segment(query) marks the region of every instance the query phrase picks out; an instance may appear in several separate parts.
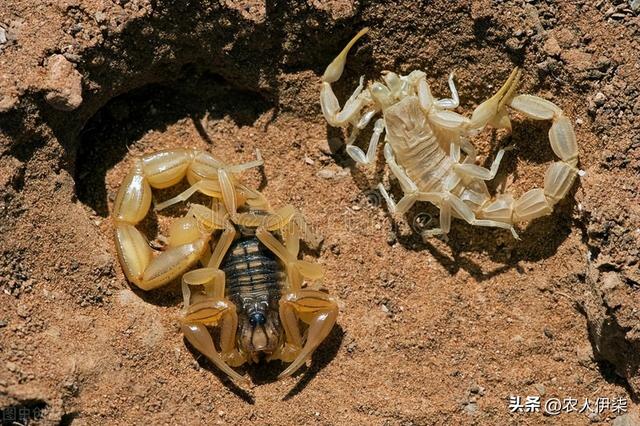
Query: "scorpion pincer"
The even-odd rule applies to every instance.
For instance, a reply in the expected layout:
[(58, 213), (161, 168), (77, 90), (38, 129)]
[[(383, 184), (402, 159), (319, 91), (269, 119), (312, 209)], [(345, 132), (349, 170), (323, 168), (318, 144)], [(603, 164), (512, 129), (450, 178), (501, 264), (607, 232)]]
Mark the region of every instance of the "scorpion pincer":
[[(323, 275), (323, 269), (317, 264), (298, 259), (300, 238), (317, 244), (317, 239), (299, 212), (291, 204), (274, 211), (262, 194), (243, 185), (240, 180), (241, 171), (264, 164), (259, 155), (257, 160), (241, 165), (226, 165), (206, 152), (187, 149), (171, 149), (139, 157), (119, 191), (113, 207), (116, 249), (124, 272), (128, 280), (143, 290), (151, 290), (182, 276), (182, 289), (185, 308), (181, 320), (183, 333), (192, 346), (235, 380), (245, 380), (232, 367), (262, 360), (281, 360), (290, 364), (278, 377), (288, 377), (302, 366), (333, 328), (338, 312), (336, 301), (324, 292), (303, 287), (303, 282), (319, 280)], [(186, 215), (176, 220), (170, 227), (166, 250), (156, 254), (136, 226), (147, 214), (152, 200), (152, 188), (167, 188), (180, 182), (186, 176), (191, 186), (179, 195), (155, 206), (158, 210), (187, 199), (197, 191), (212, 197), (212, 207), (192, 203)], [(219, 327), (219, 351), (208, 327)], [(188, 271), (199, 262), (202, 267)]]
[[(357, 88), (341, 109), (331, 86), (342, 74), (349, 49), (369, 30), (365, 28), (357, 34), (327, 68), (322, 78), (320, 101), (324, 117), (331, 126), (352, 129), (347, 140), (346, 152), (358, 164), (369, 164), (375, 159), (377, 146), (382, 135), (386, 130), (384, 156), (391, 173), (398, 179), (404, 195), (396, 204), (380, 182), (378, 186), (391, 214), (404, 214), (418, 201), (429, 201), (440, 209), (440, 227), (426, 231), (426, 235), (446, 234), (450, 231), (451, 217), (461, 218), (470, 224), (508, 229), (518, 239), (514, 224), (528, 221), (550, 214), (555, 206), (570, 190), (577, 175), (584, 173), (577, 168), (578, 152), (575, 133), (571, 122), (556, 104), (536, 96), (515, 94), (521, 75), (519, 67), (514, 69), (504, 85), (490, 98), (475, 109), (470, 119), (452, 111), (459, 106), (459, 97), (451, 73), (448, 82), (452, 98), (438, 99), (432, 95), (424, 72), (416, 70), (405, 76), (390, 72), (383, 73), (382, 81), (377, 81), (364, 88), (362, 76)], [(509, 193), (499, 193), (493, 198), (484, 183), (494, 178), (507, 148), (500, 149), (490, 167), (486, 168), (476, 165), (476, 151), (469, 139), (477, 134), (487, 125), (511, 130), (507, 106), (534, 120), (552, 120), (549, 135), (552, 150), (561, 159), (549, 166), (544, 179), (544, 188), (531, 189), (516, 200)], [(376, 120), (366, 154), (353, 144), (359, 132), (379, 113), (382, 117)]]

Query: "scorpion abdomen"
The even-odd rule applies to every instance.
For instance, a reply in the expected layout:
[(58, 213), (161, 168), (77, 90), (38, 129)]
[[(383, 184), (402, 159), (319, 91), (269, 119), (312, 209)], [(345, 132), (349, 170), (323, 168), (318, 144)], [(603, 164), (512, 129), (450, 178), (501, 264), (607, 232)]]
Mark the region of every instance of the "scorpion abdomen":
[(262, 324), (267, 317), (270, 309), (277, 308), (277, 304), (281, 294), (281, 282), (283, 278), (283, 273), (280, 265), (274, 255), (254, 236), (243, 236), (233, 242), (221, 264), (221, 269), (225, 272), (226, 280), (227, 296), (237, 305), (239, 317), (245, 315), (253, 323)]
[(426, 192), (440, 189), (442, 181), (452, 168), (452, 163), (447, 153), (443, 151), (434, 136), (429, 144), (424, 144), (418, 148), (411, 150), (407, 153), (407, 159), (405, 167), (406, 172), (413, 180), (418, 185), (419, 189)]

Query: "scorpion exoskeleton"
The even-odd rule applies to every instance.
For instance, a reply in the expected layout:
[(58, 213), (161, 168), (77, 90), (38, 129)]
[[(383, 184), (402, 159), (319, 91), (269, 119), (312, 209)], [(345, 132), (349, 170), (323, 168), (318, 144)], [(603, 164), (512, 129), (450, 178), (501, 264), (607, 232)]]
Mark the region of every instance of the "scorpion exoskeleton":
[[(291, 204), (274, 211), (262, 194), (243, 185), (240, 180), (240, 172), (263, 164), (258, 153), (258, 160), (239, 165), (226, 165), (207, 152), (188, 149), (171, 149), (139, 157), (119, 191), (113, 207), (116, 249), (124, 272), (129, 281), (144, 290), (151, 290), (182, 276), (182, 289), (185, 309), (181, 321), (183, 334), (193, 346), (233, 379), (245, 379), (230, 367), (258, 361), (263, 358), (291, 363), (277, 378), (287, 377), (300, 368), (329, 333), (336, 321), (338, 310), (335, 300), (322, 291), (302, 287), (304, 281), (314, 281), (323, 277), (323, 269), (317, 264), (298, 259), (300, 239), (317, 243), (317, 239), (300, 214)], [(192, 203), (186, 215), (174, 221), (170, 227), (166, 251), (154, 253), (143, 234), (135, 227), (146, 215), (152, 200), (152, 188), (167, 188), (180, 182), (186, 175), (191, 187), (177, 196), (154, 206), (158, 210), (187, 199), (197, 191), (212, 197), (212, 208)], [(219, 327), (219, 352), (207, 327)], [(187, 272), (198, 261), (203, 267)], [(306, 331), (301, 329), (301, 323), (307, 324)]]
[[(384, 156), (392, 173), (398, 180), (404, 195), (396, 204), (380, 182), (378, 186), (391, 214), (404, 214), (418, 201), (429, 201), (440, 209), (440, 226), (426, 231), (425, 235), (448, 234), (452, 217), (458, 217), (473, 225), (507, 228), (518, 238), (513, 225), (550, 214), (555, 206), (569, 191), (577, 175), (583, 173), (577, 169), (578, 157), (576, 138), (572, 124), (559, 107), (551, 102), (536, 96), (515, 94), (521, 75), (520, 69), (516, 67), (502, 87), (490, 98), (475, 109), (470, 119), (451, 110), (459, 107), (459, 98), (451, 73), (448, 80), (452, 98), (438, 99), (432, 95), (424, 72), (416, 70), (405, 76), (390, 72), (383, 73), (382, 82), (377, 81), (364, 88), (362, 76), (357, 88), (341, 109), (331, 86), (342, 74), (349, 50), (369, 29), (365, 28), (356, 35), (326, 69), (322, 79), (320, 102), (324, 117), (331, 126), (353, 128), (347, 140), (346, 152), (358, 164), (369, 164), (376, 158), (376, 149), (382, 134), (386, 130)], [(492, 198), (485, 183), (495, 177), (504, 154), (510, 147), (499, 150), (489, 169), (476, 165), (476, 151), (469, 138), (476, 135), (487, 125), (511, 130), (507, 106), (535, 120), (552, 120), (549, 136), (552, 149), (561, 160), (554, 162), (545, 173), (544, 188), (531, 189), (515, 201), (511, 194), (501, 193)], [(366, 154), (353, 143), (361, 129), (365, 128), (379, 112), (383, 117), (376, 120)]]

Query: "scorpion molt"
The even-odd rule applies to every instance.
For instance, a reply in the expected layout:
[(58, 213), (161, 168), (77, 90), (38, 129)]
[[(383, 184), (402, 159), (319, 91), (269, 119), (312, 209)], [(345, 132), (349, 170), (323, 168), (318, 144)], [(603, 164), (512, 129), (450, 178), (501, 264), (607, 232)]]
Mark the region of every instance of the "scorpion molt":
[[(417, 201), (428, 201), (440, 208), (440, 227), (426, 231), (427, 235), (446, 234), (450, 231), (451, 217), (458, 217), (471, 224), (509, 229), (514, 237), (518, 237), (513, 225), (550, 214), (555, 204), (568, 193), (579, 171), (576, 137), (571, 123), (559, 107), (547, 100), (531, 95), (515, 95), (521, 74), (518, 68), (514, 69), (504, 85), (490, 98), (475, 109), (470, 119), (452, 111), (460, 104), (452, 73), (448, 80), (452, 98), (438, 99), (432, 95), (424, 72), (416, 70), (405, 76), (389, 72), (384, 73), (381, 81), (374, 82), (365, 89), (362, 76), (359, 85), (341, 110), (331, 86), (342, 74), (348, 52), (355, 42), (367, 32), (366, 27), (357, 34), (327, 68), (323, 76), (320, 100), (323, 114), (330, 126), (351, 128), (345, 152), (358, 164), (370, 164), (375, 159), (377, 146), (382, 135), (386, 130), (384, 156), (391, 172), (398, 180), (405, 196), (396, 204), (380, 182), (378, 187), (392, 214), (403, 214)], [(545, 174), (544, 188), (531, 189), (516, 200), (509, 194), (502, 193), (492, 197), (484, 183), (494, 178), (507, 148), (499, 150), (489, 169), (476, 165), (476, 151), (469, 139), (477, 134), (488, 124), (498, 128), (511, 129), (507, 106), (535, 120), (551, 120), (552, 124), (549, 133), (551, 147), (560, 160), (552, 164)], [(379, 113), (382, 117), (376, 120), (366, 154), (353, 143), (359, 132)]]
[[(182, 275), (182, 289), (185, 307), (182, 321), (182, 330), (187, 340), (219, 368), (235, 380), (245, 380), (232, 367), (265, 359), (292, 363), (278, 376), (282, 378), (292, 374), (302, 366), (332, 329), (338, 314), (337, 304), (330, 296), (320, 291), (303, 288), (303, 282), (321, 279), (324, 273), (319, 265), (298, 259), (300, 238), (317, 244), (317, 238), (310, 230), (301, 214), (289, 205), (274, 211), (262, 194), (243, 185), (240, 180), (241, 171), (262, 165), (262, 159), (239, 165), (225, 165), (207, 152), (184, 149), (162, 151), (139, 158), (118, 192), (113, 208), (116, 248), (124, 272), (129, 281), (144, 290), (157, 288)], [(212, 197), (212, 207), (192, 203), (185, 216), (176, 220), (170, 228), (167, 249), (160, 253), (154, 253), (143, 234), (134, 226), (146, 216), (151, 204), (151, 188), (166, 188), (180, 182), (186, 175), (191, 187), (177, 196), (154, 207), (160, 209), (187, 199), (197, 191)], [(220, 327), (218, 350), (208, 327)], [(202, 267), (186, 272), (199, 262)]]

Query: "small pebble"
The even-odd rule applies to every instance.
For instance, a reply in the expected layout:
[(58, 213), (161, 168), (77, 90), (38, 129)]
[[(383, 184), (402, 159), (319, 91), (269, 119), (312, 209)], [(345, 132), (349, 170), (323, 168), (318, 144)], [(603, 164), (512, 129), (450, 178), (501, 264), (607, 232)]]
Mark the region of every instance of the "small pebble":
[(556, 38), (554, 37), (549, 37), (546, 41), (544, 45), (544, 49), (548, 56), (558, 56), (560, 55), (562, 51), (560, 46)]
[(544, 396), (546, 392), (546, 389), (544, 385), (540, 384), (534, 384), (534, 387), (540, 396)]
[(554, 338), (554, 334), (552, 330), (550, 328), (546, 327), (545, 327), (543, 331), (544, 334), (547, 338), (552, 339)]
[(82, 102), (82, 75), (77, 71), (72, 63), (62, 55), (56, 54), (48, 58), (47, 72), (47, 85), (48, 91), (45, 97), (46, 101), (53, 107), (62, 111), (72, 111), (79, 107)]
[(387, 235), (386, 241), (388, 245), (392, 246), (393, 245), (397, 242), (397, 239), (395, 233), (391, 232), (388, 232)]
[(70, 27), (69, 32), (70, 34), (74, 35), (78, 33), (83, 30), (83, 27), (81, 23), (76, 23)]
[(24, 304), (20, 304), (17, 308), (17, 313), (20, 317), (25, 318), (29, 316), (29, 310)]
[(600, 106), (604, 105), (605, 101), (606, 101), (606, 97), (602, 92), (598, 92), (593, 99), (594, 102), (596, 106)]
[(10, 110), (14, 108), (18, 102), (18, 98), (16, 96), (4, 95), (0, 95), (0, 112), (5, 112)]
[(510, 51), (513, 52), (518, 52), (523, 49), (524, 44), (522, 41), (517, 38), (513, 37), (507, 39), (505, 43), (506, 48)]
[(465, 404), (463, 409), (466, 414), (471, 416), (476, 414), (478, 411), (478, 407), (477, 403), (473, 402), (469, 402), (471, 403)]
[(0, 27), (0, 44), (3, 44), (7, 42), (6, 31), (4, 28)]
[(106, 17), (105, 13), (101, 12), (102, 11), (97, 11), (94, 15), (94, 17), (95, 21), (99, 24), (103, 23), (106, 21)]
[(601, 421), (601, 418), (599, 414), (595, 412), (591, 412), (588, 416), (589, 420), (593, 423), (597, 423)]
[(3, 328), (7, 326), (8, 324), (9, 323), (5, 320), (0, 320), (0, 328)]
[(70, 62), (77, 63), (81, 62), (82, 59), (80, 55), (74, 54), (69, 52), (65, 52), (63, 55), (66, 59), (70, 61)]
[(316, 177), (317, 176), (324, 179), (339, 179), (344, 177), (348, 175), (348, 171), (344, 169), (337, 171), (335, 171), (331, 169), (326, 168), (320, 170), (316, 173)]

